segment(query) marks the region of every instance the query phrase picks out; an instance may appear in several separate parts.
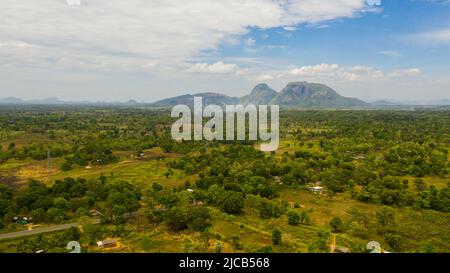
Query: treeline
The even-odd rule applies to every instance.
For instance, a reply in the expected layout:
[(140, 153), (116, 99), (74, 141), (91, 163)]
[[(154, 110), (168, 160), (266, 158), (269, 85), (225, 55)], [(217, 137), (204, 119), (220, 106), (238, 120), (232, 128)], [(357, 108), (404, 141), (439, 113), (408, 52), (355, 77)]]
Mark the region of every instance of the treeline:
[[(450, 185), (443, 189), (439, 190), (433, 185), (427, 186), (423, 179), (418, 178), (414, 180), (414, 185), (412, 185), (408, 179), (400, 180), (399, 178), (391, 177), (385, 177), (372, 180), (365, 185), (364, 185), (361, 191), (357, 193), (352, 187), (352, 193), (355, 198), (361, 201), (379, 203), (387, 205), (406, 206), (410, 206), (416, 208), (431, 209), (446, 212), (450, 212)], [(416, 194), (412, 193), (409, 189), (414, 187), (419, 192)]]
[(110, 179), (103, 176), (97, 179), (77, 179), (67, 178), (63, 180), (57, 180), (51, 187), (37, 181), (30, 181), (25, 188), (16, 190), (0, 185), (0, 219), (2, 219), (2, 226), (12, 223), (16, 217), (30, 217), (34, 223), (60, 223), (75, 217), (86, 216), (90, 216), (90, 210), (94, 209), (101, 212), (105, 221), (121, 223), (123, 220), (123, 215), (138, 210), (140, 206), (140, 189), (130, 183), (124, 182), (108, 182)]
[(40, 143), (34, 143), (29, 145), (25, 145), (21, 147), (16, 147), (16, 143), (12, 142), (6, 147), (2, 147), (0, 144), (0, 162), (4, 162), (10, 159), (24, 160), (28, 158), (39, 160), (47, 159), (49, 156), (54, 158), (63, 156), (69, 153), (70, 151), (69, 147), (61, 145), (51, 145), (51, 146)]
[[(276, 197), (279, 189), (286, 186), (302, 186), (319, 181), (326, 186), (328, 195), (332, 197), (335, 193), (349, 191), (355, 199), (367, 202), (380, 203), (387, 205), (406, 206), (428, 209), (432, 209), (446, 212), (450, 211), (450, 190), (448, 186), (440, 190), (433, 186), (427, 187), (422, 179), (418, 178), (414, 182), (419, 192), (412, 191), (414, 185), (409, 185), (409, 181), (385, 175), (381, 172), (376, 171), (363, 164), (358, 164), (352, 161), (347, 162), (339, 157), (334, 157), (321, 152), (312, 153), (306, 150), (298, 151), (292, 154), (285, 154), (279, 157), (272, 154), (267, 155), (250, 147), (239, 145), (231, 145), (221, 149), (217, 149), (204, 154), (189, 155), (169, 164), (170, 167), (182, 169), (189, 174), (198, 174), (199, 178), (195, 185), (200, 189), (207, 191), (218, 198), (210, 200), (213, 204), (218, 204), (226, 196), (224, 200), (231, 199), (237, 207), (241, 203), (237, 199), (243, 199), (249, 195), (255, 195), (269, 199)], [(239, 208), (231, 210), (239, 212)]]

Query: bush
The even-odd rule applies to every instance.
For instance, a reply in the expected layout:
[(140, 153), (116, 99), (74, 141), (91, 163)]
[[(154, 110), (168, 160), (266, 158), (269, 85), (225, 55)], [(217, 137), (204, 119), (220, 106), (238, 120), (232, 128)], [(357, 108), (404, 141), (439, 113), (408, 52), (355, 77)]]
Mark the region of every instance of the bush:
[(338, 217), (334, 217), (330, 222), (330, 227), (332, 232), (339, 232), (343, 231), (343, 221)]
[(308, 225), (312, 222), (311, 221), (310, 217), (308, 213), (304, 211), (302, 211), (300, 215), (300, 222), (303, 224)]
[(398, 232), (393, 231), (389, 231), (384, 234), (384, 236), (385, 242), (391, 247), (395, 250), (400, 248), (401, 236)]
[(159, 191), (163, 189), (162, 185), (159, 185), (161, 184), (155, 182), (155, 183), (152, 184), (152, 187), (153, 191)]
[(217, 241), (214, 246), (214, 253), (222, 253), (223, 249), (224, 246), (222, 242), (218, 241)]
[(36, 209), (30, 212), (30, 217), (34, 220), (32, 221), (36, 223), (45, 222), (47, 218), (47, 215), (44, 209), (42, 208), (38, 208), (40, 209)]
[(321, 253), (325, 253), (329, 252), (329, 246), (328, 244), (330, 237), (331, 234), (329, 230), (322, 227), (317, 229), (317, 239), (309, 246), (309, 250), (310, 252)]
[(231, 191), (227, 191), (223, 197), (219, 202), (221, 207), (224, 212), (231, 214), (241, 214), (244, 206), (244, 198), (242, 194), (240, 193), (235, 192)]
[(300, 215), (294, 211), (289, 211), (287, 217), (288, 215), (288, 224), (291, 225), (298, 225), (300, 221)]
[(387, 230), (392, 228), (395, 227), (396, 223), (395, 216), (395, 210), (390, 207), (383, 207), (376, 212), (376, 214), (379, 226), (379, 230), (382, 235)]
[(188, 227), (187, 224), (189, 219), (189, 215), (187, 209), (183, 207), (172, 207), (165, 215), (165, 220), (168, 225), (170, 229), (177, 231), (178, 230), (182, 230)]
[(65, 218), (65, 214), (64, 210), (56, 208), (50, 208), (47, 212), (47, 216), (50, 221), (56, 223), (58, 223), (64, 220)]
[(72, 227), (65, 231), (63, 235), (63, 239), (64, 243), (72, 241), (79, 241), (81, 237), (81, 233), (78, 228), (74, 227)]
[(62, 164), (60, 168), (62, 171), (68, 171), (72, 169), (72, 165), (70, 163), (66, 162), (62, 163)]
[(283, 213), (284, 215), (284, 208), (281, 204), (270, 201), (264, 198), (261, 198), (260, 202), (258, 205), (258, 209), (260, 213), (260, 217), (265, 218), (280, 217)]
[(261, 248), (260, 248), (255, 252), (260, 253), (272, 253), (273, 251), (271, 246), (266, 246)]
[(203, 231), (210, 225), (209, 220), (210, 216), (209, 209), (206, 207), (195, 207), (197, 208), (193, 208), (190, 219), (188, 225), (191, 229), (198, 231)]
[(81, 207), (76, 210), (76, 214), (79, 216), (88, 216), (89, 214), (87, 210), (85, 208)]
[(272, 241), (273, 245), (277, 246), (281, 245), (282, 241), (282, 231), (277, 228), (273, 230), (272, 235)]
[(151, 249), (152, 245), (152, 240), (150, 238), (146, 237), (142, 238), (142, 239), (140, 243), (141, 248), (145, 251), (147, 251)]

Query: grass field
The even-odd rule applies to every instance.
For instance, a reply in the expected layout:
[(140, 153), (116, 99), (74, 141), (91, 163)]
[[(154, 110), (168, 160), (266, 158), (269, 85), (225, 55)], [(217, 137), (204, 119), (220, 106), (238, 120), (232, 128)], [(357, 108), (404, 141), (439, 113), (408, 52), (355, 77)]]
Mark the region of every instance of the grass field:
[[(181, 155), (163, 153), (159, 148), (145, 150), (143, 158), (130, 157), (130, 153), (121, 153), (122, 159), (118, 162), (105, 165), (93, 166), (75, 166), (71, 171), (62, 171), (58, 168), (62, 162), (62, 159), (39, 160), (30, 160), (22, 161), (12, 160), (0, 165), (0, 179), (6, 184), (17, 187), (25, 185), (28, 180), (33, 179), (44, 182), (49, 183), (69, 177), (76, 178), (94, 178), (98, 177), (102, 174), (108, 176), (112, 174), (115, 179), (143, 185), (150, 184), (156, 182), (168, 187), (173, 187), (183, 185), (185, 181), (193, 182), (196, 176), (187, 176), (183, 173), (177, 170), (173, 170), (173, 174), (169, 177), (165, 175), (168, 170), (166, 163)], [(158, 156), (163, 156), (165, 159), (158, 160)]]

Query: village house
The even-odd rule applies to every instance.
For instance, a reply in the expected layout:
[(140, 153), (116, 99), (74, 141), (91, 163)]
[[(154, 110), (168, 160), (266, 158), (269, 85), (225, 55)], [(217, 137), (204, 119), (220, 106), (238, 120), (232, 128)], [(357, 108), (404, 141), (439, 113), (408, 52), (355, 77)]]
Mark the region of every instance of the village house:
[(97, 242), (97, 246), (102, 248), (107, 247), (115, 247), (117, 245), (117, 241), (114, 239), (108, 239), (100, 241)]
[(321, 194), (323, 192), (324, 188), (320, 186), (313, 186), (308, 188), (315, 194)]

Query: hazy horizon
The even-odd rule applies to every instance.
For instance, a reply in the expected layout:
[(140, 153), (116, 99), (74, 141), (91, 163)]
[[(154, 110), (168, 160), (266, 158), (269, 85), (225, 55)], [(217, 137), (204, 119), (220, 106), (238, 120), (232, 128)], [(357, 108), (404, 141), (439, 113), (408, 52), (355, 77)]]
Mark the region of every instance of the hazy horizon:
[[(172, 96), (163, 97), (152, 100), (139, 100), (132, 97), (119, 100), (110, 100), (106, 99), (102, 100), (100, 99), (96, 100), (92, 99), (82, 99), (66, 100), (55, 96), (45, 97), (27, 98), (14, 96), (10, 96), (0, 97), (0, 101), (6, 99), (17, 99), (21, 100), (25, 102), (33, 102), (49, 100), (57, 100), (62, 102), (73, 103), (81, 103), (85, 102), (92, 103), (125, 103), (131, 101), (135, 101), (138, 103), (154, 103), (166, 99), (179, 96), (186, 95), (194, 95), (204, 93), (215, 93), (219, 94), (228, 95), (221, 92), (217, 92), (205, 90), (203, 91), (189, 92), (182, 93)], [(386, 98), (368, 99), (362, 99), (358, 97), (351, 97), (356, 98), (364, 101), (370, 103), (385, 101), (393, 103), (422, 103), (424, 104), (432, 102), (446, 102), (446, 106), (449, 101), (450, 103), (450, 98), (445, 98), (427, 99), (419, 100), (407, 99), (403, 100), (399, 99)], [(250, 94), (251, 90), (247, 91), (249, 92), (237, 96), (229, 95), (231, 97), (242, 97), (246, 95)], [(276, 90), (278, 93), (282, 90)], [(261, 84), (266, 84), (262, 82)]]

